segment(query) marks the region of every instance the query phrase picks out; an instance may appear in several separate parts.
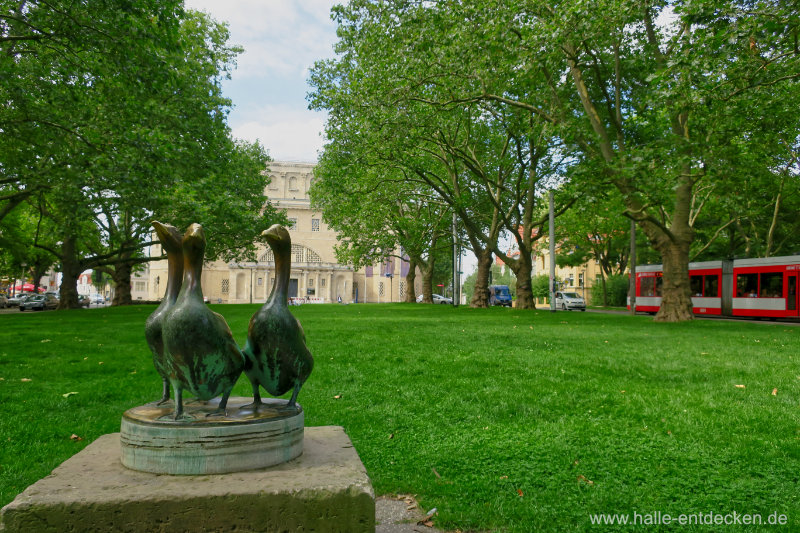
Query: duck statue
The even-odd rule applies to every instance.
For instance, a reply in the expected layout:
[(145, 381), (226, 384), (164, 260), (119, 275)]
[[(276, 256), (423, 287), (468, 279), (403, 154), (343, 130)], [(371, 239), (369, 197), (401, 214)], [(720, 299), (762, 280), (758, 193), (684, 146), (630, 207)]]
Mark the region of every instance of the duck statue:
[(165, 404), (169, 399), (170, 393), (170, 383), (168, 377), (168, 371), (164, 359), (164, 348), (162, 336), (163, 323), (166, 315), (175, 303), (181, 287), (184, 269), (182, 247), (182, 236), (176, 227), (153, 220), (152, 225), (155, 229), (163, 250), (167, 253), (168, 271), (165, 295), (158, 307), (148, 318), (145, 325), (145, 337), (148, 345), (153, 355), (153, 363), (162, 380), (162, 396), (157, 405)]
[(290, 313), (288, 306), (288, 291), (291, 263), (291, 239), (287, 229), (277, 224), (262, 233), (273, 252), (275, 259), (276, 276), (269, 298), (250, 320), (246, 345), (242, 352), (245, 358), (244, 372), (252, 384), (254, 402), (242, 408), (258, 409), (263, 404), (260, 394), (260, 385), (272, 396), (280, 396), (293, 389), (291, 398), (283, 409), (295, 409), (298, 393), (313, 369), (314, 360), (306, 345), (304, 331), (298, 320)]
[(184, 389), (201, 400), (209, 400), (221, 394), (222, 398), (215, 414), (224, 414), (231, 391), (242, 371), (244, 364), (243, 356), (234, 340), (230, 329), (222, 316), (209, 310), (204, 302), (201, 284), (201, 277), (206, 241), (202, 227), (198, 224), (192, 224), (183, 236), (184, 276), (182, 286), (176, 301), (165, 317), (163, 328), (164, 358), (169, 380), (175, 392), (175, 420), (193, 419), (184, 413), (182, 396)]

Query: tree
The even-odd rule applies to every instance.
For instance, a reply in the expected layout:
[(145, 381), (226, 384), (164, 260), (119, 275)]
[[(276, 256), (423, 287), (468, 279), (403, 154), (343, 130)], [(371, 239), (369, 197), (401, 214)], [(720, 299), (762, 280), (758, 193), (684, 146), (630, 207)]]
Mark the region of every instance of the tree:
[[(477, 85), (439, 73), (430, 77), (431, 69), (447, 61), (462, 62), (435, 39), (441, 32), (434, 10), (419, 2), (391, 2), (376, 4), (363, 0), (334, 8), (339, 27), (338, 59), (316, 63), (309, 81), (315, 88), (310, 97), (312, 107), (328, 110), (330, 118), (325, 131), (330, 141), (325, 150), (336, 149), (337, 143), (360, 155), (353, 159), (360, 164), (399, 170), (408, 181), (422, 184), (460, 218), (469, 246), (478, 258), (479, 272), (470, 305), (487, 306), (486, 285), (492, 253), (501, 257), (518, 276), (518, 307), (526, 308), (534, 306), (530, 293), (530, 244), (541, 234), (519, 230), (544, 223), (532, 219), (543, 187), (556, 176), (565, 154), (549, 125), (521, 110), (486, 100), (465, 101), (452, 99), (454, 92), (463, 91), (460, 81), (477, 91)], [(522, 252), (518, 258), (507, 257), (498, 245), (498, 237), (504, 230), (515, 236)]]
[(5, 20), (4, 64), (12, 73), (0, 87), (9, 104), (0, 115), (4, 130), (13, 134), (2, 138), (4, 178), (0, 186), (0, 216), (13, 210), (15, 203), (34, 200), (41, 216), (49, 219), (56, 232), (55, 243), (34, 242), (60, 261), (62, 270), (61, 307), (77, 307), (76, 277), (86, 268), (102, 268), (112, 276), (118, 288), (116, 304), (129, 302), (130, 270), (147, 259), (143, 251), (150, 243), (150, 220), (157, 217), (181, 225), (200, 221), (216, 237), (206, 257), (231, 257), (253, 250), (255, 237), (277, 217), (274, 209), (264, 203), (266, 152), (258, 145), (232, 141), (225, 118), (231, 102), (222, 96), (220, 82), (227, 75), (240, 48), (227, 46), (227, 28), (202, 14), (183, 10), (182, 2), (123, 3), (100, 0), (87, 8), (67, 3), (30, 2)]

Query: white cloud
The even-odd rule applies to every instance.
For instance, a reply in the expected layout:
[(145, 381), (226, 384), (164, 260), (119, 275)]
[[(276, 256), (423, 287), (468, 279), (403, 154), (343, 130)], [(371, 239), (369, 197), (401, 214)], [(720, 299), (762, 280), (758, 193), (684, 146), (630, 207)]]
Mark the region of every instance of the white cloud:
[(238, 59), (238, 67), (233, 77), (240, 79), (268, 71), (281, 76), (304, 76), (304, 72), (315, 60), (332, 55), (332, 44), (335, 39), (335, 26), (328, 15), (335, 0), (236, 0), (225, 2), (214, 0), (186, 0), (187, 7), (208, 12), (215, 19), (228, 22), (231, 32), (231, 43), (243, 46), (246, 50)]
[(251, 141), (259, 140), (263, 146), (267, 149), (274, 160), (313, 162), (317, 161), (317, 151), (322, 149), (323, 139), (320, 134), (323, 129), (325, 118), (323, 114), (281, 106), (273, 106), (269, 105), (257, 109), (244, 120), (237, 123), (232, 123), (233, 136)]
[(229, 121), (235, 137), (253, 141), (258, 139), (276, 160), (315, 161), (323, 143), (321, 135), (325, 119), (323, 114), (308, 110), (303, 90), (310, 68), (316, 60), (333, 56), (332, 46), (336, 39), (334, 22), (330, 20), (330, 9), (338, 0), (185, 0), (186, 8), (208, 12), (215, 20), (228, 22), (231, 35), (229, 43), (245, 47), (245, 52), (238, 57), (236, 70), (232, 74), (232, 80), (223, 84), (223, 90), (233, 96), (234, 107), (229, 116)]

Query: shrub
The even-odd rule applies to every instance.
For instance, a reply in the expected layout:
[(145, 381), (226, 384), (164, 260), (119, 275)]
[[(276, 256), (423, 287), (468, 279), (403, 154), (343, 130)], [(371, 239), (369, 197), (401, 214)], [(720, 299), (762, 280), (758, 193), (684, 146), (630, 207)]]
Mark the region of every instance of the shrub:
[[(629, 277), (626, 275), (611, 275), (606, 280), (607, 306), (622, 307), (627, 305)], [(603, 286), (600, 280), (593, 285), (591, 294), (593, 305), (603, 305)]]

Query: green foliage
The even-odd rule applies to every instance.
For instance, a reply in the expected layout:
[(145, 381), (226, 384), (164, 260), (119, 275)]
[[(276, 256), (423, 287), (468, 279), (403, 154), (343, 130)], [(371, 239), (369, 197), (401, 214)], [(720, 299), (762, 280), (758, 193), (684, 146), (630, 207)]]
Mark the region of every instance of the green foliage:
[(7, 7), (0, 23), (0, 68), (5, 74), (0, 81), (0, 95), (5, 103), (0, 112), (3, 179), (0, 183), (0, 223), (25, 202), (50, 226), (50, 232), (28, 232), (26, 241), (60, 261), (64, 279), (61, 304), (74, 305), (74, 278), (85, 268), (105, 268), (120, 286), (128, 287), (130, 268), (146, 260), (143, 249), (150, 243), (150, 220), (163, 219), (181, 227), (199, 221), (214, 238), (206, 257), (229, 259), (253, 252), (255, 239), (271, 222), (281, 219), (264, 198), (266, 153), (262, 146), (233, 140), (225, 118), (232, 102), (222, 96), (221, 87), (241, 49), (227, 44), (228, 28), (197, 12), (185, 10), (181, 1), (123, 3), (102, 0), (88, 4), (57, 0), (53, 2), (30, 1)]
[[(662, 324), (641, 316), (392, 304), (388, 305), (310, 305), (291, 308), (304, 327), (317, 365), (298, 398), (306, 413), (306, 426), (342, 425), (351, 439), (378, 494), (413, 493), (425, 509), (439, 508), (433, 522), (441, 530), (525, 532), (591, 530), (590, 513), (648, 513), (654, 510), (674, 516), (702, 511), (759, 513), (765, 518), (774, 511), (788, 515), (787, 530), (800, 530), (795, 473), (800, 467), (796, 446), (798, 397), (796, 328), (784, 325), (720, 321)], [(0, 507), (103, 434), (118, 432), (121, 412), (159, 398), (162, 386), (143, 339), (143, 324), (153, 305), (4, 315), (0, 338), (0, 393), (4, 402), (0, 424)], [(239, 343), (244, 343), (248, 322), (257, 305), (211, 305), (224, 315)], [(243, 376), (232, 394), (250, 396), (250, 385)]]
[[(613, 275), (606, 278), (605, 288), (606, 290), (607, 305), (613, 307), (625, 307), (627, 304), (627, 299), (629, 291), (629, 277), (626, 275)], [(603, 305), (604, 300), (603, 295), (603, 287), (602, 282), (598, 280), (591, 288), (591, 301), (592, 305)]]
[(540, 299), (545, 298), (549, 298), (550, 294), (550, 284), (549, 275), (545, 274), (540, 274), (532, 277), (532, 291), (534, 298)]

